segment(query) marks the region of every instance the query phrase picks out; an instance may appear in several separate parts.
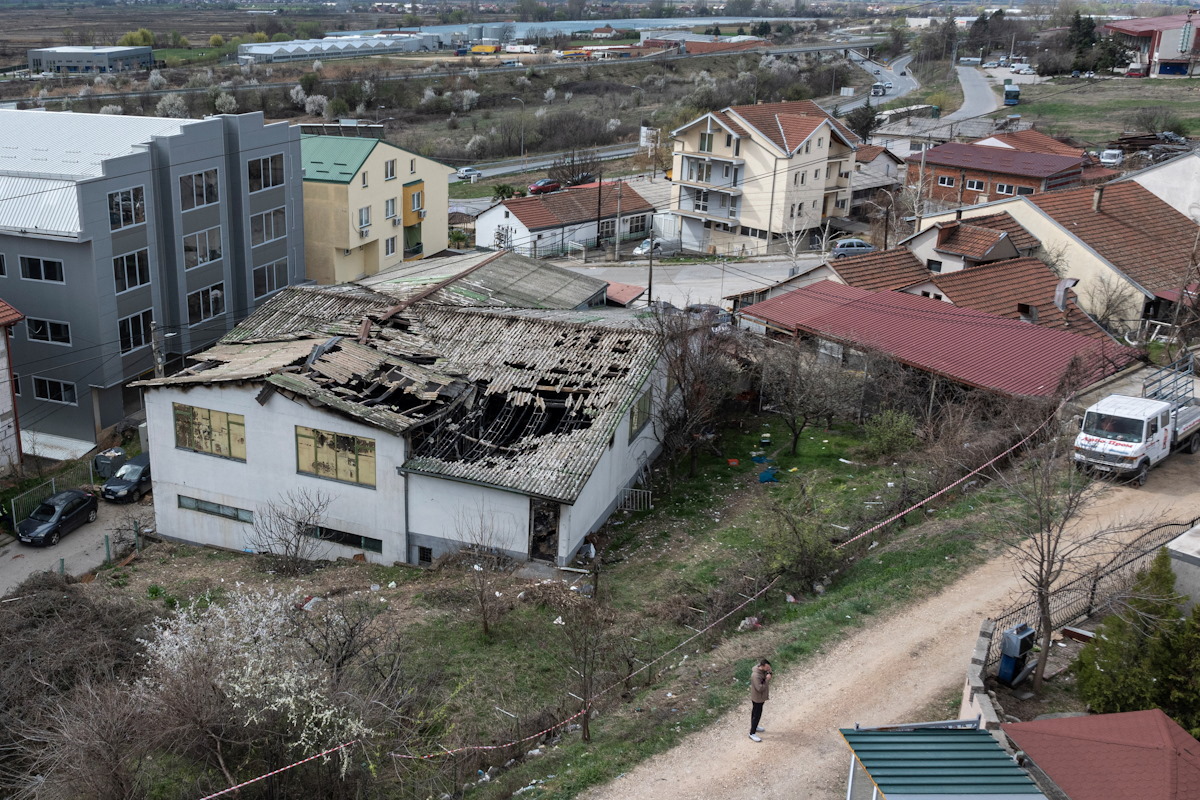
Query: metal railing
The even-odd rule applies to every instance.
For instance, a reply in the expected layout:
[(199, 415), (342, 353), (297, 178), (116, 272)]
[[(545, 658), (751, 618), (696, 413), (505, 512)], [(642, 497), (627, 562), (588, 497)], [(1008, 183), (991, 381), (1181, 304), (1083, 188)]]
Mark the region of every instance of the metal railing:
[[(1199, 518), (1189, 522), (1165, 523), (1150, 528), (1125, 545), (1120, 552), (1106, 563), (1054, 589), (1050, 599), (1051, 620), (1052, 628), (1057, 628), (1088, 617), (1109, 605), (1113, 600), (1130, 589), (1138, 572), (1147, 566), (1159, 549), (1200, 522)], [(1039, 620), (1036, 599), (1009, 610), (995, 617), (997, 634), (1022, 622), (1036, 628)], [(999, 661), (1002, 636), (997, 635), (992, 638), (984, 668), (989, 668)]]
[(35, 487), (14, 497), (10, 504), (13, 524), (24, 519), (43, 501), (58, 491), (63, 489), (95, 486), (99, 482), (93, 471), (91, 460), (87, 459), (76, 464)]

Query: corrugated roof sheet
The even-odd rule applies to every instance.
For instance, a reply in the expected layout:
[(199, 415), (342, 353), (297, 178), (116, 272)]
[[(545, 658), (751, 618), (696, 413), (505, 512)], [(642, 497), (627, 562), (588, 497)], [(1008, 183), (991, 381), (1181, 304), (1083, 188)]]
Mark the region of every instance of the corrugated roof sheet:
[(52, 236), (75, 236), (81, 232), (81, 226), (76, 181), (59, 179), (0, 175), (0, 230), (23, 231)]
[(331, 320), (355, 319), (360, 320), (368, 313), (378, 313), (392, 305), (393, 301), (382, 294), (354, 286), (291, 286), (281, 291), (268, 302), (262, 305), (221, 339), (222, 343), (246, 342), (311, 337), (315, 328)]
[(1081, 159), (1085, 153), (1079, 148), (1071, 146), (1035, 129), (1031, 128), (1027, 130), (997, 133), (970, 143), (985, 146), (998, 146), (996, 145), (982, 145), (986, 140), (995, 140), (1001, 146), (1006, 146), (1024, 152), (1069, 156)]
[(166, 118), (0, 109), (0, 129), (5, 133), (0, 139), (0, 175), (51, 178), (74, 181), (100, 176), (104, 160), (141, 151), (154, 137), (177, 135), (183, 126), (203, 121)]
[(950, 142), (926, 150), (921, 154), (910, 155), (906, 160), (910, 165), (918, 165), (924, 160), (925, 164), (970, 169), (1008, 175), (1042, 178), (1081, 169), (1081, 161), (1079, 157), (1026, 152), (996, 147)]
[(739, 314), (764, 321), (779, 330), (804, 332), (856, 348), (879, 351), (909, 366), (946, 377), (956, 382), (1011, 396), (1048, 396), (1057, 391), (1064, 377), (1075, 367), (1083, 384), (1113, 373), (1135, 360), (1132, 349), (1065, 331), (1046, 328), (954, 306), (938, 300), (892, 291), (867, 292), (823, 281), (742, 309)]
[[(1138, 284), (1152, 292), (1162, 289), (1177, 288), (1188, 274), (1192, 252), (1200, 226), (1135, 182), (1123, 182), (1100, 187), (1088, 187), (1034, 195), (1022, 199), (1035, 205), (1056, 221), (1068, 233), (1077, 237)], [(1098, 190), (1102, 190), (1099, 212), (1092, 209)]]
[(528, 230), (537, 230), (562, 227), (616, 216), (619, 196), (622, 218), (631, 214), (654, 212), (655, 208), (626, 183), (622, 181), (616, 183), (594, 184), (569, 188), (564, 191), (503, 200), (504, 207), (517, 217)]
[(1191, 15), (1187, 14), (1178, 14), (1174, 15), (1145, 18), (1139, 18), (1107, 22), (1104, 27), (1119, 32), (1137, 36), (1144, 36), (1155, 32), (1182, 28)]
[(1042, 720), (1001, 725), (1006, 735), (1073, 800), (1193, 800), (1200, 796), (1200, 743), (1158, 708), (1144, 711)]
[[(399, 300), (406, 300), (459, 272), (462, 277), (425, 298), (424, 302), (441, 305), (522, 308), (572, 308), (596, 303), (606, 288), (605, 281), (512, 252), (492, 253), (469, 257), (456, 257), (409, 262), (361, 281), (360, 284)], [(474, 269), (480, 260), (487, 261)]]
[(367, 138), (313, 135), (301, 136), (301, 153), (305, 180), (334, 183), (348, 183), (352, 181), (379, 141), (372, 138)]
[(950, 797), (967, 796), (974, 798), (1007, 798), (1017, 795), (1035, 798), (1044, 796), (1031, 779), (1012, 759), (986, 730), (923, 729), (907, 731), (868, 731), (841, 729), (841, 734), (857, 759), (887, 800), (934, 795)]

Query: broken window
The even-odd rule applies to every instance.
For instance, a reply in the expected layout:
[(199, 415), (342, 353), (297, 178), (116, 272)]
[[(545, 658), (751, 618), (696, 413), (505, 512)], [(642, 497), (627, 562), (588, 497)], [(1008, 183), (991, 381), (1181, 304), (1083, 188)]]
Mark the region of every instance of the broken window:
[(652, 389), (649, 389), (639, 397), (631, 409), (630, 418), (630, 424), (629, 441), (634, 441), (650, 419), (652, 403)]
[(296, 426), (297, 471), (303, 474), (371, 487), (376, 487), (376, 468), (375, 443), (373, 439)]
[(555, 502), (531, 497), (530, 515), (531, 529), (529, 556), (532, 560), (557, 561), (558, 548), (559, 504)]
[(174, 403), (173, 407), (176, 447), (246, 462), (245, 428), (243, 415), (229, 413)]

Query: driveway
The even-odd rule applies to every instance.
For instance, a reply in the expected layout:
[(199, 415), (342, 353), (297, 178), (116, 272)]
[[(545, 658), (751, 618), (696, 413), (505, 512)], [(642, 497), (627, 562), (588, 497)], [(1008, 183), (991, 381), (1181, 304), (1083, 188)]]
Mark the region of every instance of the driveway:
[[(982, 619), (1006, 609), (1021, 586), (1007, 557), (1001, 556), (978, 567), (940, 593), (882, 618), (867, 620), (864, 627), (806, 663), (777, 674), (762, 723), (766, 729), (761, 745), (749, 741), (745, 731), (748, 702), (663, 754), (654, 757), (609, 784), (580, 795), (586, 800), (622, 800), (653, 797), (657, 800), (692, 800), (699, 797), (727, 800), (838, 800), (845, 797), (849, 752), (836, 729), (861, 723), (868, 726), (917, 721), (913, 716), (962, 685)], [(1126, 519), (1191, 520), (1200, 504), (1200, 458), (1177, 454), (1151, 473), (1149, 483), (1142, 489), (1112, 486), (1086, 510), (1080, 524), (1095, 530)], [(752, 655), (753, 642), (741, 644)]]
[(963, 105), (956, 111), (945, 116), (946, 120), (952, 121), (968, 119), (983, 116), (997, 109), (1000, 105), (999, 99), (988, 79), (989, 75), (978, 68), (959, 66), (957, 70), (958, 78), (964, 94)]
[(0, 596), (8, 594), (34, 572), (59, 570), (60, 558), (67, 574), (82, 575), (104, 564), (105, 554), (104, 538), (107, 533), (115, 541), (118, 530), (132, 531), (132, 515), (137, 514), (146, 525), (153, 526), (153, 509), (151, 496), (144, 499), (145, 505), (135, 504), (121, 505), (100, 501), (97, 521), (85, 524), (68, 534), (55, 547), (35, 547), (20, 543), (14, 538), (0, 534)]

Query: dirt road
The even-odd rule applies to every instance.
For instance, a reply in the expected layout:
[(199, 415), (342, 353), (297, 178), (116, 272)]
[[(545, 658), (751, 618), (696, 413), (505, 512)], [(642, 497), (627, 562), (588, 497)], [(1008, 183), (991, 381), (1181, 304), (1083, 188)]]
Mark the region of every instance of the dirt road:
[[(949, 689), (960, 686), (983, 618), (1003, 610), (1020, 588), (1009, 559), (999, 557), (979, 567), (936, 596), (860, 630), (809, 663), (777, 675), (762, 723), (766, 728), (761, 745), (748, 740), (749, 702), (666, 753), (655, 757), (610, 784), (581, 795), (586, 800), (720, 798), (726, 800), (833, 800), (843, 798), (851, 756), (836, 729), (856, 724), (875, 725), (907, 721)], [(1111, 487), (1094, 503), (1080, 523), (1094, 529), (1120, 521), (1143, 517), (1157, 521), (1188, 520), (1200, 513), (1200, 459), (1179, 454), (1154, 471), (1144, 489)]]

